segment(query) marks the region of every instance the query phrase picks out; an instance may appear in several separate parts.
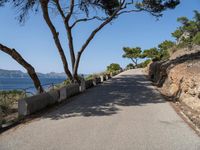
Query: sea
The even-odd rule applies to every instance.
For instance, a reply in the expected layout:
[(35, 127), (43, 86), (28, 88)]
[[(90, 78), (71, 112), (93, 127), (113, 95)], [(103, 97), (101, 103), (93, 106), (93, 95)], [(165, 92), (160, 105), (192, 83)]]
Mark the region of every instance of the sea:
[[(35, 87), (34, 89), (34, 85), (31, 79), (29, 78), (0, 78), (0, 91), (4, 91), (5, 89), (5, 91), (14, 90), (24, 90), (32, 92), (36, 92)], [(65, 80), (67, 79), (65, 78), (40, 78), (41, 83), (45, 89), (46, 89), (53, 85), (53, 84), (57, 84), (61, 83)]]

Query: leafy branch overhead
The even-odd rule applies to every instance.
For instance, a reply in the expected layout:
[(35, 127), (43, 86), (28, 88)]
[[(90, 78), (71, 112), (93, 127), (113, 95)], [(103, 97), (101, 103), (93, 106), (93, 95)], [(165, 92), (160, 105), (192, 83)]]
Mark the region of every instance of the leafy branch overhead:
[(200, 12), (199, 12), (195, 10), (194, 12), (194, 16), (191, 20), (186, 17), (182, 16), (184, 17), (180, 17), (176, 20), (181, 23), (181, 26), (176, 29), (178, 30), (175, 30), (172, 34), (173, 37), (175, 37), (179, 45), (180, 43), (185, 44), (183, 43), (188, 44), (194, 43), (195, 44), (200, 44), (200, 40), (198, 40), (199, 38), (198, 39), (200, 32)]

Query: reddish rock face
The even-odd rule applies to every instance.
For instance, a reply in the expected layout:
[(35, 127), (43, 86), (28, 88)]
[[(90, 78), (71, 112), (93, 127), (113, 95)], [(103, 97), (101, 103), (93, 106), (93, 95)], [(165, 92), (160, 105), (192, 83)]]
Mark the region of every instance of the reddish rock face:
[(183, 102), (188, 106), (193, 109), (200, 112), (200, 47), (196, 47), (192, 50), (184, 49), (179, 52), (177, 52), (173, 55), (171, 57), (168, 61), (160, 62), (153, 62), (149, 67), (149, 76), (151, 79), (156, 85), (161, 87), (161, 93), (169, 97), (174, 100), (178, 100)]

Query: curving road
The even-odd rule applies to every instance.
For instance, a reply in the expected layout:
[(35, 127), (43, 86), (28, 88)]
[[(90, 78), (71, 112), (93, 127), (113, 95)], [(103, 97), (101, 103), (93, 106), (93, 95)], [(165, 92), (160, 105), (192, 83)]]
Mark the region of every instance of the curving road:
[(150, 82), (146, 80), (142, 73), (139, 69), (127, 71), (104, 83), (104, 84), (88, 90), (84, 93), (72, 98), (73, 101), (65, 105), (58, 107), (54, 110), (45, 114), (41, 118), (36, 119), (31, 122), (6, 132), (0, 135), (0, 150), (200, 150), (200, 139), (195, 133), (176, 113), (171, 107), (169, 103), (164, 100), (156, 90), (152, 87)]

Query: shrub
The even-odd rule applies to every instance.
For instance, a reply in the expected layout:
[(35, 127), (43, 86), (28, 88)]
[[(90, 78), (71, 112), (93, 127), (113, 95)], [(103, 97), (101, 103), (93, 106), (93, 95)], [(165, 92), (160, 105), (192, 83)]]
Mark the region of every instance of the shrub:
[(113, 63), (108, 66), (107, 67), (107, 72), (110, 72), (108, 73), (113, 72), (120, 70), (121, 70), (121, 69), (120, 65), (116, 63)]
[(3, 114), (7, 114), (11, 111), (14, 104), (18, 102), (17, 101), (21, 98), (25, 97), (26, 95), (23, 91), (19, 91), (16, 90), (12, 91), (0, 91), (0, 108), (2, 109), (3, 113)]
[(151, 59), (148, 59), (143, 62), (139, 64), (139, 68), (143, 68), (147, 67), (147, 66), (151, 61)]
[(200, 32), (199, 32), (194, 36), (193, 41), (193, 43), (199, 45), (200, 45)]
[(126, 68), (127, 69), (134, 69), (136, 67), (131, 63), (127, 65)]

